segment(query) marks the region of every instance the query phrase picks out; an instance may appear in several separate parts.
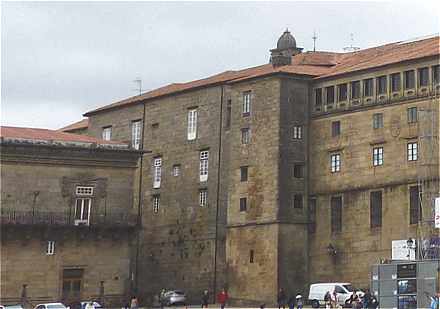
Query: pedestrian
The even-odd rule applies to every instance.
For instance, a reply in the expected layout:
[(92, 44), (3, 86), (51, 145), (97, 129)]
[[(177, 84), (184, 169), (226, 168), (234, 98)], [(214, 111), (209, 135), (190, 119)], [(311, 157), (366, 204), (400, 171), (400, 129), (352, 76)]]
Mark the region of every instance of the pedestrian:
[(331, 308), (337, 308), (338, 304), (338, 299), (336, 290), (334, 290), (331, 296)]
[(349, 304), (350, 304), (352, 309), (358, 309), (359, 301), (359, 297), (356, 292), (355, 289), (350, 296), (349, 300)]
[(70, 304), (70, 306), (69, 304), (70, 309), (80, 309), (82, 308), (82, 304), (81, 303), (78, 299), (74, 299)]
[(302, 309), (303, 307), (303, 301), (302, 296), (299, 292), (296, 296), (296, 301), (297, 309)]
[(208, 290), (205, 289), (202, 294), (202, 308), (208, 308), (209, 297), (209, 293)]
[(278, 309), (281, 309), (281, 306), (284, 309), (285, 309), (286, 301), (286, 295), (283, 288), (280, 288), (278, 294), (277, 299), (278, 305)]
[(296, 302), (294, 294), (292, 293), (288, 300), (288, 305), (289, 309), (294, 309), (295, 307), (295, 300)]
[(163, 308), (165, 304), (165, 294), (166, 290), (163, 288), (160, 293), (159, 296), (159, 303), (161, 308)]
[(372, 296), (369, 289), (366, 289), (366, 290), (362, 299), (363, 308), (365, 309), (369, 308), (371, 301)]
[(93, 301), (90, 301), (86, 303), (85, 308), (86, 309), (95, 309), (95, 307)]
[(325, 307), (326, 309), (330, 309), (332, 307), (331, 300), (331, 293), (328, 291), (327, 291), (324, 297)]
[(221, 305), (221, 309), (224, 309), (227, 301), (228, 301), (228, 295), (224, 287), (221, 292), (217, 295), (217, 300), (220, 304)]
[(131, 299), (130, 304), (130, 308), (133, 309), (137, 309), (138, 307), (138, 301), (136, 297), (137, 296), (133, 296)]

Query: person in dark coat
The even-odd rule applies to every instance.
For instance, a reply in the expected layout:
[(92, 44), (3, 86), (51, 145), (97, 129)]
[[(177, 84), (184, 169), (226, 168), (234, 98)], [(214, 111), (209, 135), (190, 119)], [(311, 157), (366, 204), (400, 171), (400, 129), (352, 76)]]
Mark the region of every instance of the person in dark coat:
[(285, 309), (286, 302), (286, 298), (287, 298), (283, 288), (280, 288), (278, 293), (277, 300), (278, 304), (278, 308), (281, 309), (281, 306), (284, 309)]
[(291, 294), (291, 295), (288, 300), (288, 303), (289, 309), (294, 309), (295, 307), (295, 300), (296, 302), (294, 294)]
[(202, 294), (202, 308), (208, 308), (209, 298), (209, 294), (208, 290), (204, 290)]

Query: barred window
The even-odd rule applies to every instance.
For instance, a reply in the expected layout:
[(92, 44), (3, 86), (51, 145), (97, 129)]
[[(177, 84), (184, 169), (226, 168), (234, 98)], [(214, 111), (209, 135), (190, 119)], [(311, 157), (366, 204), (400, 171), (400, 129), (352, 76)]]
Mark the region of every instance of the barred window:
[(304, 176), (304, 164), (295, 164), (293, 170), (293, 174), (294, 178), (303, 178)]
[(241, 131), (241, 136), (242, 134), (241, 140), (243, 145), (249, 144), (250, 142), (250, 129), (248, 128), (242, 128)]
[(247, 91), (243, 93), (243, 99), (242, 112), (243, 116), (246, 116), (250, 114), (251, 102), (251, 91)]
[(417, 161), (418, 159), (418, 143), (416, 142), (411, 142), (407, 144), (407, 157), (408, 161)]
[(188, 110), (188, 115), (187, 134), (187, 138), (188, 140), (192, 140), (196, 139), (197, 133), (197, 121), (198, 113), (197, 109), (192, 109)]
[(417, 107), (411, 107), (407, 109), (407, 115), (408, 123), (416, 123), (418, 120), (418, 116)]
[(160, 195), (153, 195), (152, 201), (153, 211), (154, 213), (158, 213), (159, 212), (160, 204)]
[(422, 87), (424, 86), (428, 86), (429, 82), (429, 68), (427, 67), (422, 68), (418, 69), (418, 85)]
[(340, 196), (336, 197), (331, 197), (331, 229), (332, 233), (339, 232), (341, 232), (342, 228), (342, 198), (343, 197)]
[(370, 227), (373, 228), (382, 226), (382, 191), (373, 191), (375, 192), (370, 192)]
[(176, 176), (180, 176), (180, 171), (181, 167), (180, 164), (177, 164), (173, 166), (173, 176), (178, 177)]
[(404, 85), (405, 89), (411, 89), (415, 88), (415, 74), (414, 70), (404, 71)]
[(49, 255), (54, 255), (55, 251), (55, 241), (48, 241), (47, 244), (47, 249), (46, 254)]
[(326, 103), (329, 104), (333, 104), (335, 99), (335, 88), (334, 86), (330, 86), (325, 88), (326, 92)]
[(383, 165), (383, 153), (384, 155), (383, 147), (377, 147), (373, 148), (373, 166), (379, 166)]
[(356, 99), (360, 98), (360, 81), (354, 81), (352, 82), (351, 83), (351, 97), (352, 99)]
[(240, 168), (240, 180), (241, 182), (245, 182), (248, 181), (248, 166), (243, 166), (241, 167)]
[(380, 94), (386, 94), (387, 92), (387, 76), (381, 76), (377, 78), (377, 93)]
[(207, 189), (203, 189), (199, 191), (199, 204), (202, 208), (203, 207), (207, 205), (207, 201), (208, 193)]
[(141, 140), (142, 121), (141, 120), (137, 120), (132, 122), (131, 131), (131, 143), (133, 148), (138, 150), (140, 148)]
[(399, 73), (393, 73), (395, 74), (391, 74), (391, 91), (394, 92), (400, 91), (401, 87), (401, 74)]
[(160, 188), (161, 184), (162, 165), (162, 158), (160, 157), (155, 157), (153, 161), (153, 188)]
[(199, 170), (200, 178), (200, 182), (204, 182), (208, 180), (208, 171), (209, 163), (208, 165), (209, 155), (209, 151), (207, 150), (203, 150), (205, 151), (200, 151), (200, 166)]
[(302, 209), (303, 207), (303, 198), (302, 194), (294, 194), (293, 203), (293, 207), (296, 209)]
[(338, 100), (339, 102), (348, 100), (347, 99), (347, 84), (342, 84), (338, 85)]
[(365, 79), (363, 82), (364, 87), (363, 87), (364, 92), (364, 96), (372, 96), (373, 94), (373, 79), (371, 78), (369, 79)]
[(90, 186), (77, 186), (76, 189), (76, 195), (90, 196), (94, 195), (93, 194), (94, 187)]
[(302, 126), (296, 125), (298, 126), (293, 126), (292, 129), (292, 138), (295, 139), (302, 139)]
[(414, 186), (410, 187), (410, 224), (416, 224), (420, 221), (421, 221), (422, 216), (422, 212), (420, 200), (420, 196), (419, 187), (417, 186)]
[(341, 168), (341, 157), (339, 153), (336, 153), (331, 155), (331, 171), (332, 173), (339, 172)]

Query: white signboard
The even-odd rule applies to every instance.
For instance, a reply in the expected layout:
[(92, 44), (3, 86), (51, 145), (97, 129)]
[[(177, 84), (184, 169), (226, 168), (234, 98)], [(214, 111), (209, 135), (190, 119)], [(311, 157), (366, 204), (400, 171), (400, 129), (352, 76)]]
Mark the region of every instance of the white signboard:
[(434, 213), (435, 228), (440, 228), (440, 197), (437, 197), (435, 200), (435, 215)]
[(392, 259), (395, 260), (415, 260), (415, 247), (416, 241), (414, 238), (412, 248), (408, 248), (407, 244), (407, 240), (393, 240), (392, 243)]

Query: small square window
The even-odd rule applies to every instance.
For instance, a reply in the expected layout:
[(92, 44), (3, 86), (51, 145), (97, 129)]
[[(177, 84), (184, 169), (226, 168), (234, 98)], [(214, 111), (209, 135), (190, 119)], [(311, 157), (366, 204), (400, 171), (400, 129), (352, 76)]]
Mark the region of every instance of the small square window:
[(294, 166), (293, 175), (294, 173), (294, 178), (303, 178), (304, 176), (304, 165), (302, 164), (295, 164)]
[(341, 156), (338, 152), (337, 154), (332, 154), (331, 157), (331, 172), (333, 173), (340, 172), (341, 166)]
[(332, 122), (332, 137), (335, 137), (340, 135), (341, 131), (341, 126), (340, 121), (336, 121)]
[(292, 138), (295, 139), (302, 139), (302, 126), (300, 126), (296, 125), (298, 126), (293, 126), (292, 129)]
[(248, 181), (248, 166), (243, 166), (241, 167), (240, 168), (240, 180), (241, 182), (245, 182)]
[(203, 189), (199, 191), (199, 203), (200, 207), (203, 207), (207, 205), (207, 203), (208, 191), (205, 189)]
[(245, 145), (250, 143), (250, 129), (248, 128), (243, 128), (242, 130), (241, 128), (242, 139), (241, 137), (242, 144), (244, 144)]
[(247, 198), (245, 197), (241, 198), (240, 199), (240, 212), (245, 212), (247, 209)]
[(418, 119), (417, 114), (417, 107), (411, 107), (407, 109), (407, 115), (408, 123), (416, 123)]
[(418, 143), (416, 142), (411, 142), (407, 144), (407, 157), (408, 161), (417, 161), (418, 159)]
[(295, 209), (302, 209), (303, 207), (303, 196), (300, 194), (295, 194), (294, 197), (293, 205)]
[(178, 177), (176, 176), (180, 176), (180, 172), (181, 166), (178, 164), (174, 165), (173, 166), (173, 176)]
[(383, 114), (381, 113), (376, 113), (374, 114), (373, 115), (373, 128), (376, 129), (383, 128)]
[(373, 148), (373, 166), (382, 166), (383, 164), (383, 159), (384, 151), (383, 147), (377, 147)]

